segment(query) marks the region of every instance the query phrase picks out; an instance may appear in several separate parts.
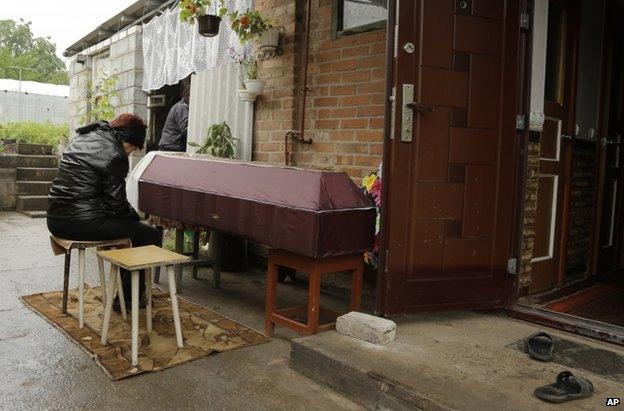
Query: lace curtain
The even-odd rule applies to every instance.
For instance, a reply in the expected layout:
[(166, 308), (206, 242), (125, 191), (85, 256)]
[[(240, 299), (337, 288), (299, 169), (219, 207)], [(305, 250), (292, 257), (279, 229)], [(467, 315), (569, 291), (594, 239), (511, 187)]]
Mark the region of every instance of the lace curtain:
[[(144, 25), (142, 37), (144, 66), (143, 81), (143, 90), (148, 91), (159, 89), (165, 85), (173, 85), (193, 72), (197, 73), (217, 66), (224, 62), (228, 62), (228, 47), (239, 51), (243, 49), (236, 35), (229, 27), (226, 21), (222, 22), (218, 35), (211, 38), (201, 36), (198, 32), (197, 24), (191, 25), (179, 20), (179, 11), (177, 7), (172, 10), (167, 9), (164, 13)], [(244, 10), (252, 7), (253, 0), (232, 0), (227, 3), (230, 10)]]

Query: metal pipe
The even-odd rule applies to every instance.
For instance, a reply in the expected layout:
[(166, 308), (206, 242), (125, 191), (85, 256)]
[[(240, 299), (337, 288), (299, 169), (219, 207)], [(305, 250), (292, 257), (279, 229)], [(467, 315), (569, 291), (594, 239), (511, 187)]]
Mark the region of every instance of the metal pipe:
[(312, 144), (313, 140), (305, 138), (305, 112), (307, 97), (307, 90), (309, 51), (310, 25), (311, 17), (311, 6), (312, 0), (307, 0), (307, 5), (304, 34), (304, 50), (302, 68), (302, 73), (303, 83), (301, 87), (301, 94), (298, 118), (298, 130), (289, 131), (285, 136), (284, 145), (284, 161), (286, 166), (290, 164), (289, 158), (290, 154), (288, 148), (288, 140), (291, 139), (306, 144)]

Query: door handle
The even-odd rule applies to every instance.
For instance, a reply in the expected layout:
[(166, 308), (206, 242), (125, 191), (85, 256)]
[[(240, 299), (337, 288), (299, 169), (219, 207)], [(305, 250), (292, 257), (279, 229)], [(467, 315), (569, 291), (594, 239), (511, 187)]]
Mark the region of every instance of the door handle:
[(403, 103), (402, 108), (401, 140), (403, 142), (411, 142), (412, 140), (414, 117), (414, 112), (423, 113), (430, 113), (434, 111), (433, 107), (419, 102), (414, 101), (414, 84), (403, 84), (402, 91), (403, 91), (402, 98)]
[(418, 102), (409, 102), (411, 103), (407, 103), (407, 106), (412, 109), (421, 113), (429, 113), (434, 112), (434, 108), (431, 106)]

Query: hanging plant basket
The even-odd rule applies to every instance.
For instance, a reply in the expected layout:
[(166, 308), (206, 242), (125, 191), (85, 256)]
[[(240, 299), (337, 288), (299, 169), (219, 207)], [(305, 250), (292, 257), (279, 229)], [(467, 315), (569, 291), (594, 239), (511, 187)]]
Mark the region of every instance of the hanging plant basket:
[(197, 18), (199, 34), (206, 37), (213, 37), (218, 34), (221, 21), (220, 17), (215, 15), (211, 15), (207, 14), (209, 15), (204, 15)]

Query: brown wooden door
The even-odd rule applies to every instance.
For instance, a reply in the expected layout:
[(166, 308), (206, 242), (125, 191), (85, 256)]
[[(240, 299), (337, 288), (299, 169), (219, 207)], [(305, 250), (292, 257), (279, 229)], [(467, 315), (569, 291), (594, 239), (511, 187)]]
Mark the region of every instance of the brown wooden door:
[[(484, 308), (504, 305), (511, 289), (507, 265), (512, 252), (516, 132), (519, 25), (519, 0), (397, 0), (398, 37), (394, 84), (397, 93), (393, 131), (386, 160), (386, 203), (384, 224), (385, 268), (381, 289), (381, 312), (385, 314), (443, 308)], [(404, 108), (411, 85), (414, 104)]]
[(537, 209), (535, 219), (535, 236), (533, 253), (530, 292), (536, 292), (555, 287), (563, 281), (563, 271), (565, 263), (565, 235), (567, 228), (567, 205), (566, 190), (569, 183), (569, 172), (567, 168), (572, 155), (573, 143), (570, 138), (573, 134), (574, 83), (575, 53), (576, 43), (574, 35), (575, 26), (572, 2), (563, 0), (549, 0), (548, 23), (544, 112), (545, 118), (543, 131), (540, 140), (540, 154)]
[(597, 246), (597, 274), (608, 273), (621, 267), (622, 249), (622, 232), (624, 228), (624, 224), (622, 212), (624, 173), (623, 159), (624, 139), (624, 41), (620, 34), (620, 27), (624, 14), (621, 7), (616, 5), (610, 5), (607, 22), (607, 61), (605, 95), (602, 136), (599, 147), (599, 180), (597, 221), (598, 225)]

